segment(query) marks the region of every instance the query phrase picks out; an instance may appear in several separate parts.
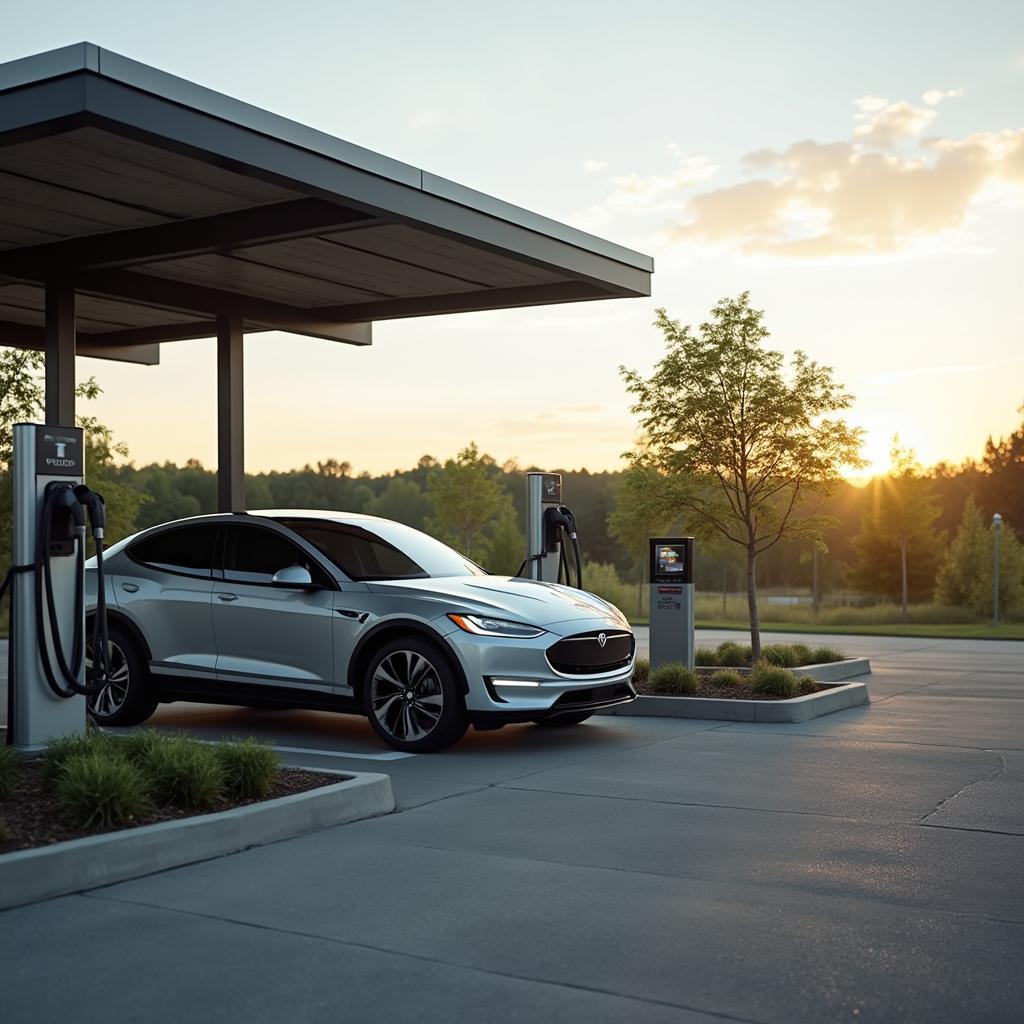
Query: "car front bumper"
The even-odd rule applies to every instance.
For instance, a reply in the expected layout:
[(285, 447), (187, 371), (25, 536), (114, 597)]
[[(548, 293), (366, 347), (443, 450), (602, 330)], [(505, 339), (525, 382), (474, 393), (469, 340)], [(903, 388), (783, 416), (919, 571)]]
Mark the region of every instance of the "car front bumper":
[(608, 671), (579, 674), (558, 672), (548, 660), (547, 650), (567, 636), (596, 631), (623, 632), (622, 624), (601, 620), (584, 620), (571, 623), (571, 629), (546, 632), (539, 637), (526, 640), (476, 636), (456, 628), (445, 635), (459, 659), (468, 684), (466, 704), (473, 722), (527, 721), (534, 718), (576, 713), (629, 702), (637, 697), (630, 683), (634, 669), (635, 653), (631, 652), (627, 663)]

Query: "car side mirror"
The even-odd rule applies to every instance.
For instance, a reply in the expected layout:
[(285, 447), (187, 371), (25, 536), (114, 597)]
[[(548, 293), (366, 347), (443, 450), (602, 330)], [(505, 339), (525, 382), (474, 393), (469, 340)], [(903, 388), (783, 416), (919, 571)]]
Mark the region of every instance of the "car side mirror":
[(304, 566), (292, 565), (281, 569), (274, 574), (271, 580), (272, 584), (285, 587), (312, 588), (313, 584), (311, 574)]

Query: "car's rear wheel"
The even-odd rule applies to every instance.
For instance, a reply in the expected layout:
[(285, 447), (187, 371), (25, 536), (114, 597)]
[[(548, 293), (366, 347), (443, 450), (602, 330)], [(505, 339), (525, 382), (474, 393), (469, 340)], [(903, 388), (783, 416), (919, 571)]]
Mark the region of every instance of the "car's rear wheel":
[[(126, 726), (139, 724), (150, 717), (158, 706), (158, 700), (153, 694), (145, 658), (136, 640), (123, 627), (111, 624), (108, 635), (109, 679), (98, 692), (87, 696), (87, 710), (97, 725)], [(86, 669), (87, 679), (92, 667), (93, 647), (91, 636), (86, 649)]]
[(421, 637), (409, 636), (388, 642), (371, 658), (363, 688), (364, 709), (374, 730), (388, 744), (398, 750), (420, 753), (440, 750), (458, 741), (468, 728), (468, 718), (457, 674), (449, 659), (436, 645)]
[(576, 713), (566, 714), (548, 718), (538, 718), (533, 721), (539, 726), (552, 728), (574, 726), (582, 723), (591, 717), (594, 712), (578, 712)]

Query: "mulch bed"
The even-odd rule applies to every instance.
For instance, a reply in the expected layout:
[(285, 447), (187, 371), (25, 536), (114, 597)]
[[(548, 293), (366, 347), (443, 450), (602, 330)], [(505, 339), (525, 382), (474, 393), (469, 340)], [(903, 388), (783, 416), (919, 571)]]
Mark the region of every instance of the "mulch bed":
[[(156, 808), (152, 813), (134, 820), (130, 824), (111, 829), (84, 829), (68, 822), (65, 810), (58, 797), (43, 781), (41, 760), (26, 760), (21, 766), (15, 791), (6, 799), (0, 801), (0, 817), (6, 824), (11, 837), (7, 842), (0, 841), (0, 853), (22, 850), (133, 827), (155, 824), (262, 802), (258, 800), (225, 801), (202, 811), (165, 807)], [(310, 790), (344, 781), (345, 777), (341, 775), (287, 768), (282, 768), (266, 800), (272, 799)]]
[[(787, 699), (754, 691), (750, 686), (744, 683), (733, 687), (724, 687), (713, 685), (708, 678), (702, 678), (695, 693), (691, 695), (677, 695), (704, 698), (771, 701)], [(656, 696), (677, 696), (653, 693), (648, 687), (647, 681), (640, 683), (634, 680), (633, 684), (638, 694)], [(814, 692), (820, 692), (828, 687), (817, 683)]]

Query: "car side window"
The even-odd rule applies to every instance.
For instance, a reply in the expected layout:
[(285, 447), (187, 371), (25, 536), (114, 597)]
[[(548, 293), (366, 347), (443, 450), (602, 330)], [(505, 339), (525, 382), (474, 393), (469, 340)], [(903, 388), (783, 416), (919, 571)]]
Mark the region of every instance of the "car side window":
[(227, 527), (224, 554), (224, 577), (227, 581), (270, 584), (274, 574), (284, 568), (295, 565), (302, 566), (309, 571), (314, 583), (329, 585), (330, 581), (322, 567), (306, 553), (286, 538), (271, 530), (245, 525), (232, 525)]
[(217, 524), (195, 524), (165, 530), (154, 536), (143, 538), (128, 547), (128, 554), (136, 561), (161, 570), (208, 578), (212, 576)]

